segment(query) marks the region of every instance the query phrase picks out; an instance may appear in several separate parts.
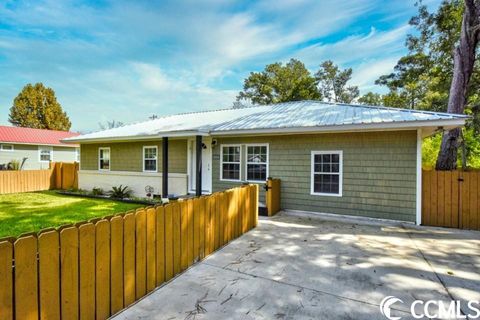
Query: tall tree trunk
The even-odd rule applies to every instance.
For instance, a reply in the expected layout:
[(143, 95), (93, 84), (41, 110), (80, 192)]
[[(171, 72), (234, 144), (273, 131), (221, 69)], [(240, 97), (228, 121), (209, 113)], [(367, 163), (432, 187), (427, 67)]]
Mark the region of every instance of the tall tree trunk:
[[(466, 95), (470, 79), (474, 68), (476, 48), (479, 41), (480, 11), (478, 1), (472, 0), (464, 0), (465, 5), (460, 36), (460, 40), (454, 51), (454, 67), (453, 76), (450, 89), (448, 105), (448, 113), (463, 114), (466, 101)], [(444, 133), (442, 139), (441, 147), (436, 164), (436, 170), (452, 170), (456, 168), (458, 146), (459, 148), (460, 127)]]

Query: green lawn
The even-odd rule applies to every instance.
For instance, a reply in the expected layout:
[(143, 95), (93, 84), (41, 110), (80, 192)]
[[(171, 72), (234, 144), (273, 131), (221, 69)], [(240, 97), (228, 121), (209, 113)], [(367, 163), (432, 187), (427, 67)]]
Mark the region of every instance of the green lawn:
[(54, 227), (118, 213), (124, 212), (143, 206), (138, 204), (131, 204), (101, 199), (93, 199), (61, 195), (51, 191), (39, 192), (21, 193), (0, 195), (0, 237), (17, 236), (23, 233), (37, 231), (50, 227)]

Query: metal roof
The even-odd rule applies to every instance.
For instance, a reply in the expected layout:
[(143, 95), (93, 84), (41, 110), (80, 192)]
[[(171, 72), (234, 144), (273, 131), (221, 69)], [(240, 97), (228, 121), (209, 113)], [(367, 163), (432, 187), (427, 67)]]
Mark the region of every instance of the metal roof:
[(121, 127), (87, 134), (64, 140), (66, 141), (113, 140), (124, 139), (128, 140), (147, 138), (153, 136), (189, 136), (197, 134), (208, 135), (233, 134), (275, 131), (290, 132), (295, 132), (319, 130), (339, 131), (344, 130), (364, 130), (370, 128), (403, 128), (424, 127), (438, 125), (456, 127), (463, 125), (468, 116), (453, 114), (405, 109), (371, 106), (328, 103), (319, 101), (299, 101), (269, 105), (189, 113), (166, 116), (153, 120), (126, 125)]
[(65, 131), (61, 131), (29, 128), (9, 126), (0, 126), (0, 142), (5, 142), (17, 144), (52, 145), (56, 145), (63, 146), (72, 147), (72, 144), (66, 144), (60, 141), (66, 138), (77, 136), (80, 134), (78, 133)]

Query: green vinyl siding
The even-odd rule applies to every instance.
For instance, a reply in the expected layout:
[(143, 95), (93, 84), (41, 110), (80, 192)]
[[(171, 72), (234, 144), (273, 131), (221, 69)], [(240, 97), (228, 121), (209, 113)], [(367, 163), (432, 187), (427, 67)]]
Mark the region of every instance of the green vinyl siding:
[[(229, 182), (220, 180), (220, 148), (222, 144), (269, 143), (269, 176), (281, 179), (281, 207), (285, 209), (353, 215), (408, 221), (415, 221), (416, 211), (416, 131), (398, 131), (396, 132), (346, 133), (305, 135), (217, 138), (217, 145), (213, 150), (213, 174), (212, 181), (213, 191), (219, 191), (238, 185), (244, 182)], [(342, 197), (311, 195), (311, 151), (327, 151), (330, 150), (343, 150), (343, 193)], [(242, 146), (242, 178), (245, 179), (245, 146)], [(261, 187), (261, 202), (265, 201), (264, 191)]]
[[(158, 172), (162, 171), (162, 141), (144, 141), (142, 142), (126, 142), (116, 143), (94, 144), (82, 144), (80, 155), (81, 159), (80, 164), (82, 170), (98, 170), (98, 149), (101, 147), (110, 147), (111, 156), (111, 171), (124, 171), (143, 172), (143, 146), (157, 146), (158, 154)], [(187, 140), (169, 140), (169, 172), (174, 173), (187, 173)]]

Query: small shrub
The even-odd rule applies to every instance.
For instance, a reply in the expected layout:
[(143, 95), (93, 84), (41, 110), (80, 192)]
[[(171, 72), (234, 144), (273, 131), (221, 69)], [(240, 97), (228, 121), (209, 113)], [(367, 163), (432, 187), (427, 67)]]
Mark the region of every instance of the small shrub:
[(103, 189), (102, 188), (94, 187), (92, 190), (92, 195), (99, 196), (104, 195), (105, 193)]
[(119, 185), (121, 186), (113, 186), (111, 191), (109, 192), (109, 196), (112, 198), (117, 198), (121, 199), (125, 198), (129, 198), (132, 192), (132, 190), (127, 186)]

